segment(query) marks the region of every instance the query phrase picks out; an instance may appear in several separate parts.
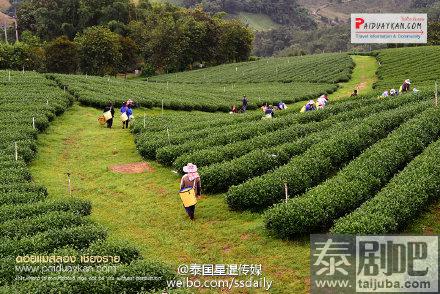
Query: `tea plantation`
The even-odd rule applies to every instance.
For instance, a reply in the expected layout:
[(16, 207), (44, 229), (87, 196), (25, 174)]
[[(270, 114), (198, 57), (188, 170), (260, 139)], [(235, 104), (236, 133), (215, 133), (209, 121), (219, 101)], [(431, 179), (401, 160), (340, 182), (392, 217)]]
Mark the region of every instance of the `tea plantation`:
[[(65, 93), (53, 82), (38, 74), (0, 71), (0, 80), (2, 91), (0, 95), (1, 128), (0, 133), (0, 237), (0, 285), (5, 293), (48, 293), (54, 291), (66, 293), (81, 293), (88, 291), (95, 293), (102, 291), (120, 293), (127, 289), (137, 290), (146, 289), (150, 290), (163, 288), (165, 279), (173, 276), (172, 272), (165, 265), (143, 261), (138, 249), (120, 242), (107, 242), (107, 230), (87, 217), (92, 212), (91, 202), (73, 198), (65, 200), (47, 200), (47, 189), (32, 182), (32, 177), (26, 165), (33, 159), (37, 150), (37, 134), (45, 130), (53, 119), (64, 112), (73, 102), (72, 96)], [(43, 256), (49, 255), (62, 256), (120, 256), (120, 260), (112, 265), (118, 265), (117, 272), (107, 274), (115, 277), (127, 275), (151, 275), (164, 277), (164, 280), (126, 284), (110, 282), (104, 278), (101, 282), (91, 283), (79, 282), (67, 284), (62, 280), (55, 279), (57, 274), (48, 272), (32, 272), (33, 276), (53, 276), (50, 284), (39, 281), (25, 282), (21, 280), (16, 280), (16, 276), (27, 276), (29, 272), (17, 270), (15, 266), (26, 266), (30, 263), (16, 264), (16, 257)], [(43, 266), (45, 262), (31, 262), (34, 267)], [(70, 265), (58, 260), (53, 265)], [(79, 273), (70, 273), (70, 275), (79, 275)]]
[[(142, 291), (160, 291), (167, 287), (166, 281), (176, 277), (176, 258), (183, 263), (191, 263), (195, 255), (198, 261), (212, 263), (266, 256), (267, 270), (268, 275), (285, 283), (285, 277), (278, 277), (280, 270), (291, 270), (300, 282), (288, 285), (300, 292), (308, 292), (307, 249), (298, 241), (311, 233), (374, 234), (399, 233), (421, 216), (429, 205), (437, 201), (440, 188), (440, 114), (434, 98), (433, 85), (440, 77), (435, 61), (440, 59), (440, 47), (413, 47), (378, 51), (375, 57), (380, 64), (374, 91), (332, 102), (323, 110), (300, 113), (296, 107), (276, 111), (274, 119), (263, 119), (259, 105), (283, 101), (288, 104), (315, 99), (321, 94), (334, 92), (350, 79), (354, 64), (349, 54), (324, 54), (300, 57), (273, 58), (151, 77), (147, 80), (5, 71), (0, 71), (0, 120), (2, 127), (0, 132), (0, 293), (138, 293)], [(118, 270), (110, 273), (65, 273), (41, 272), (31, 274), (46, 280), (19, 280), (17, 276), (27, 277), (27, 270), (17, 266), (17, 256), (120, 256), (120, 260), (111, 262)], [(198, 166), (204, 195), (194, 223), (176, 216), (177, 211), (185, 214), (176, 193), (182, 168), (190, 161)], [(138, 105), (129, 133), (121, 129), (117, 114), (113, 130), (101, 128), (95, 118), (109, 101), (119, 104), (132, 98)], [(130, 145), (137, 157), (142, 156), (152, 169), (139, 176), (111, 174), (107, 163), (123, 149), (123, 159), (131, 160)], [(57, 179), (42, 179), (41, 175), (56, 175), (63, 164), (76, 167), (81, 171), (74, 175), (84, 184), (69, 197)], [(384, 90), (399, 87), (406, 78), (421, 91), (402, 94), (396, 97), (378, 97)], [(74, 126), (63, 125), (63, 120), (79, 126), (71, 131), (73, 135), (102, 134), (105, 141), (98, 136), (80, 140), (72, 148), (60, 131)], [(247, 113), (229, 114), (230, 105), (240, 106), (243, 94), (251, 100)], [(298, 263), (293, 270), (284, 263), (284, 250), (293, 251)], [(113, 281), (127, 276), (160, 277), (146, 281)], [(36, 161), (39, 181), (48, 185), (37, 184), (28, 164)], [(41, 158), (35, 159), (42, 147), (36, 139), (41, 132), (46, 144)], [(106, 203), (124, 211), (112, 216)], [(96, 174), (85, 166), (98, 163)], [(43, 161), (51, 156), (57, 159), (48, 164)], [(117, 140), (130, 136), (123, 145)], [(158, 256), (160, 261), (151, 261), (150, 256)], [(113, 140), (123, 146), (116, 150)], [(115, 193), (100, 195), (107, 189)], [(38, 261), (31, 265), (40, 266), (45, 262)], [(66, 150), (77, 153), (67, 157)], [(89, 154), (84, 163), (81, 154)], [(56, 265), (67, 265), (59, 260)], [(278, 241), (289, 238), (292, 242)]]
[[(424, 195), (422, 203), (412, 206), (416, 211), (401, 213), (405, 206), (394, 212), (392, 207), (386, 206), (387, 225), (371, 221), (371, 225), (360, 223), (361, 219), (369, 224), (371, 217), (364, 217), (364, 209), (373, 215), (376, 210), (375, 194), (379, 197), (384, 189), (403, 173), (406, 165), (422, 156), (424, 150), (439, 138), (438, 122), (439, 114), (434, 105), (434, 82), (439, 78), (436, 63), (431, 61), (440, 58), (440, 47), (419, 47), (415, 48), (388, 49), (378, 52), (379, 80), (376, 84), (377, 93), (336, 102), (323, 111), (302, 114), (289, 111), (279, 111), (274, 120), (261, 120), (261, 114), (249, 114), (236, 117), (201, 117), (189, 123), (186, 114), (173, 116), (170, 120), (161, 117), (149, 120), (145, 127), (139, 122), (133, 127), (139, 152), (147, 159), (154, 160), (180, 171), (189, 161), (199, 166), (205, 192), (214, 194), (226, 192), (226, 202), (231, 210), (264, 212), (265, 226), (273, 234), (282, 238), (294, 238), (314, 232), (325, 232), (336, 222), (334, 231), (344, 233), (388, 233), (398, 231), (425, 207), (435, 194)], [(398, 88), (407, 77), (421, 91), (390, 98), (378, 98), (378, 93), (389, 87)], [(232, 77), (233, 66), (195, 71), (192, 77), (197, 79), (204, 72), (230, 72)], [(156, 79), (175, 81), (172, 75), (164, 75)], [(360, 206), (359, 210), (337, 221)], [(429, 187), (438, 187), (434, 180)], [(415, 190), (418, 181), (412, 181)], [(289, 199), (286, 204), (286, 186)]]
[(325, 83), (297, 82), (293, 83), (268, 82), (251, 84), (250, 83), (224, 84), (209, 83), (205, 84), (193, 84), (166, 82), (128, 81), (112, 78), (59, 75), (52, 76), (63, 88), (67, 89), (84, 105), (103, 108), (109, 101), (119, 105), (132, 97), (142, 107), (162, 107), (166, 109), (191, 111), (196, 110), (210, 112), (222, 111), (227, 112), (233, 105), (240, 106), (242, 95), (247, 95), (250, 99), (249, 109), (255, 109), (265, 103), (274, 104), (282, 100), (286, 103), (291, 103), (311, 99), (322, 94), (334, 92), (337, 88), (337, 84)]
[(391, 49), (387, 49), (377, 52), (377, 58), (380, 63), (380, 66), (377, 73), (379, 80), (374, 87), (383, 91), (386, 88), (390, 89), (393, 88), (398, 89), (405, 79), (411, 79), (412, 85), (421, 88), (431, 87), (433, 90), (435, 81), (440, 77), (440, 71), (438, 64), (440, 61), (440, 47), (436, 46), (428, 46), (426, 47), (415, 47)]

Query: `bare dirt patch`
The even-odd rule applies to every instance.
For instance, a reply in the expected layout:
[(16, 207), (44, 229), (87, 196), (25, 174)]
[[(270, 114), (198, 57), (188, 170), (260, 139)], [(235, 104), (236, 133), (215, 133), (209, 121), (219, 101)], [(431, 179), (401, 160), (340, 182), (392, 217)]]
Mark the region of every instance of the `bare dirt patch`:
[(246, 233), (243, 233), (240, 237), (241, 240), (248, 240), (250, 238), (250, 234)]
[(155, 171), (153, 167), (151, 167), (148, 163), (144, 162), (139, 162), (137, 163), (133, 163), (118, 165), (109, 166), (109, 170), (116, 173), (127, 174), (137, 174), (147, 172), (153, 172)]
[(222, 249), (223, 253), (227, 253), (226, 254), (231, 252), (232, 249), (231, 246), (227, 245), (228, 246), (224, 246)]

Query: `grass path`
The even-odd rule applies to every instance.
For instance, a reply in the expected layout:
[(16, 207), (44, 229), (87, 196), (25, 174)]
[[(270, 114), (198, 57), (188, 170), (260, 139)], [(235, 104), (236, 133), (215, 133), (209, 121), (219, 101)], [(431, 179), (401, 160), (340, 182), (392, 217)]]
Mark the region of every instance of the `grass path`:
[[(358, 94), (367, 94), (373, 91), (373, 84), (377, 81), (376, 72), (378, 66), (376, 58), (372, 56), (366, 56), (352, 55), (351, 57), (355, 63), (355, 67), (353, 71), (351, 79), (348, 82), (339, 84), (340, 88), (335, 92), (329, 95), (329, 100), (332, 101), (339, 100), (344, 98), (350, 96), (354, 89), (358, 89)], [(299, 110), (308, 102), (306, 101), (303, 101), (292, 104), (290, 107), (296, 108)]]
[(352, 94), (354, 89), (357, 89), (359, 94), (367, 94), (373, 91), (373, 84), (377, 81), (376, 72), (378, 68), (378, 64), (376, 58), (372, 56), (365, 56), (351, 55), (352, 58), (355, 64), (355, 67), (352, 74), (350, 81), (340, 84), (341, 87), (335, 92), (329, 95), (329, 99), (333, 100), (337, 100), (348, 96)]
[(257, 214), (230, 212), (221, 195), (205, 198), (197, 205), (195, 222), (191, 222), (187, 218), (178, 195), (179, 177), (168, 169), (150, 161), (155, 172), (132, 175), (117, 174), (107, 171), (109, 165), (143, 161), (136, 150), (132, 134), (118, 127), (110, 130), (99, 126), (95, 120), (101, 111), (75, 104), (68, 112), (54, 121), (46, 132), (39, 136), (39, 151), (36, 159), (30, 166), (35, 181), (47, 187), (51, 198), (69, 197), (67, 191), (67, 172), (72, 173), (73, 197), (91, 200), (93, 206), (92, 219), (108, 228), (110, 238), (125, 240), (137, 245), (145, 258), (162, 261), (174, 266), (184, 263), (262, 264), (264, 275), (274, 281), (273, 293), (305, 293), (309, 291), (309, 248), (308, 241), (287, 242), (274, 239), (265, 235), (261, 216)]

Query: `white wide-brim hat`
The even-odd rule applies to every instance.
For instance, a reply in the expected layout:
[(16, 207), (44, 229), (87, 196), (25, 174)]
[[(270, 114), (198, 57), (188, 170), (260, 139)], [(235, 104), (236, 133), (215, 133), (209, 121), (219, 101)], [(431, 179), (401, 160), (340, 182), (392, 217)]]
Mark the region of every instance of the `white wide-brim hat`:
[(186, 173), (193, 173), (198, 171), (197, 166), (191, 163), (188, 163), (187, 165), (183, 167), (183, 171)]
[(311, 100), (307, 103), (309, 104), (313, 104), (316, 103), (312, 100)]
[(411, 84), (411, 82), (408, 78), (406, 81), (405, 79), (405, 83), (410, 84)]

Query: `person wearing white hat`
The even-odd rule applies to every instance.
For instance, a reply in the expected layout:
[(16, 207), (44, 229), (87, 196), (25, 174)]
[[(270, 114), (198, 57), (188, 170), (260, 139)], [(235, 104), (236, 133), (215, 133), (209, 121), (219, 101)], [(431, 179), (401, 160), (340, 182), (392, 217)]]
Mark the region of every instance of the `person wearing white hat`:
[(408, 79), (406, 79), (402, 85), (401, 90), (401, 92), (406, 92), (410, 91), (410, 89), (411, 81)]
[(391, 89), (390, 92), (390, 96), (396, 96), (396, 92), (397, 93), (395, 89)]
[[(201, 183), (200, 176), (197, 171), (198, 171), (197, 166), (191, 163), (188, 163), (187, 165), (183, 167), (183, 172), (187, 173), (182, 177), (180, 187), (180, 189), (189, 188), (195, 188), (196, 197), (199, 198), (201, 195)], [(195, 220), (195, 205), (193, 205), (185, 208), (186, 211), (191, 220)]]

